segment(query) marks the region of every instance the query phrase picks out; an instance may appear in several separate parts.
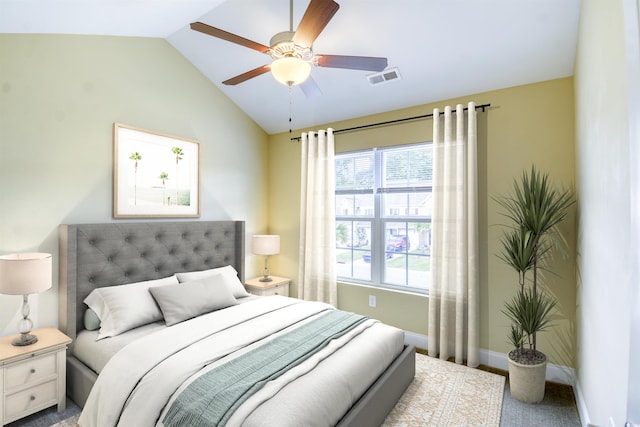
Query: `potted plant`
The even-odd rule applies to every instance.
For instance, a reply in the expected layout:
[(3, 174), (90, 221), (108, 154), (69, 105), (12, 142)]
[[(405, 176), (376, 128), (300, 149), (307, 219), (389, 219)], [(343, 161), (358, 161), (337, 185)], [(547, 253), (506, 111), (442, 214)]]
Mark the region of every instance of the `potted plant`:
[(547, 174), (540, 174), (533, 166), (529, 172), (524, 171), (520, 181), (514, 180), (513, 194), (495, 199), (506, 212), (502, 213), (511, 221), (501, 240), (502, 250), (498, 256), (518, 273), (518, 289), (516, 295), (506, 303), (503, 312), (512, 322), (511, 328), (508, 338), (514, 349), (508, 353), (510, 393), (515, 399), (528, 403), (538, 403), (544, 398), (547, 356), (536, 348), (536, 334), (550, 326), (550, 315), (556, 304), (555, 300), (540, 287), (538, 281), (539, 269), (547, 269), (546, 262), (553, 248), (563, 249), (563, 240), (555, 227), (566, 218), (569, 208), (573, 203), (573, 193), (567, 190), (558, 190), (550, 185)]

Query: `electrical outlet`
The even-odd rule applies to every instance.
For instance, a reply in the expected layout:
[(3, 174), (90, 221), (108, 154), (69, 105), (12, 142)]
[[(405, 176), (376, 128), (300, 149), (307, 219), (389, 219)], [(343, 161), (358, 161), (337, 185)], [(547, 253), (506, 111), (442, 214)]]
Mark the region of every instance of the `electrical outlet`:
[(374, 295), (369, 295), (369, 307), (374, 308), (376, 308), (376, 296)]

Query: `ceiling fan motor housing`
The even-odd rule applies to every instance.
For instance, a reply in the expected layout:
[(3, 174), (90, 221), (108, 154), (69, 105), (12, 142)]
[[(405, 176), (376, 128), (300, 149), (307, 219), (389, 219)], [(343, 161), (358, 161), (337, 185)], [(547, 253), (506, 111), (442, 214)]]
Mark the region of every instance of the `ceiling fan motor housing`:
[(293, 41), (293, 38), (296, 32), (288, 31), (284, 31), (274, 35), (270, 41), (270, 47), (269, 54), (274, 60), (285, 57), (296, 57), (308, 61), (313, 58), (313, 53), (310, 47), (304, 47), (296, 45)]

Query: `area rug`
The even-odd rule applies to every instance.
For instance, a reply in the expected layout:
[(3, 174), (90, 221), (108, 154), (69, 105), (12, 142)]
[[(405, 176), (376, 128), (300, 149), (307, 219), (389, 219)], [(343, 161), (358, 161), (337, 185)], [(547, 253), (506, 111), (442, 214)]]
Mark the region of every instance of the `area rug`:
[[(499, 427), (502, 407), (505, 377), (430, 357), (417, 353), (416, 358), (416, 375), (404, 394), (385, 420), (383, 427), (481, 427)], [(75, 427), (79, 415), (75, 415), (52, 426), (53, 427)]]
[(382, 427), (425, 427), (429, 426), (446, 427), (470, 426), (499, 427), (505, 382), (503, 376), (441, 360), (420, 354), (416, 354), (416, 375), (409, 387), (386, 419)]

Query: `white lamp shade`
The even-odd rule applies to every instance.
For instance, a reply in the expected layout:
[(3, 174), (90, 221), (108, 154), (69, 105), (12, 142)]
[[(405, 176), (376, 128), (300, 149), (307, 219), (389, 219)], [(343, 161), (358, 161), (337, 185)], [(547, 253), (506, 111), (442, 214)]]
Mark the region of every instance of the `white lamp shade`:
[(48, 289), (52, 286), (52, 258), (51, 254), (45, 253), (22, 253), (0, 256), (0, 294), (17, 295), (25, 295), (42, 292)]
[(277, 81), (286, 85), (295, 85), (303, 82), (309, 77), (311, 70), (310, 64), (305, 60), (295, 57), (289, 57), (291, 56), (277, 59), (270, 66), (272, 74)]
[(280, 235), (254, 235), (252, 239), (252, 253), (258, 255), (272, 255), (279, 254), (280, 250)]

